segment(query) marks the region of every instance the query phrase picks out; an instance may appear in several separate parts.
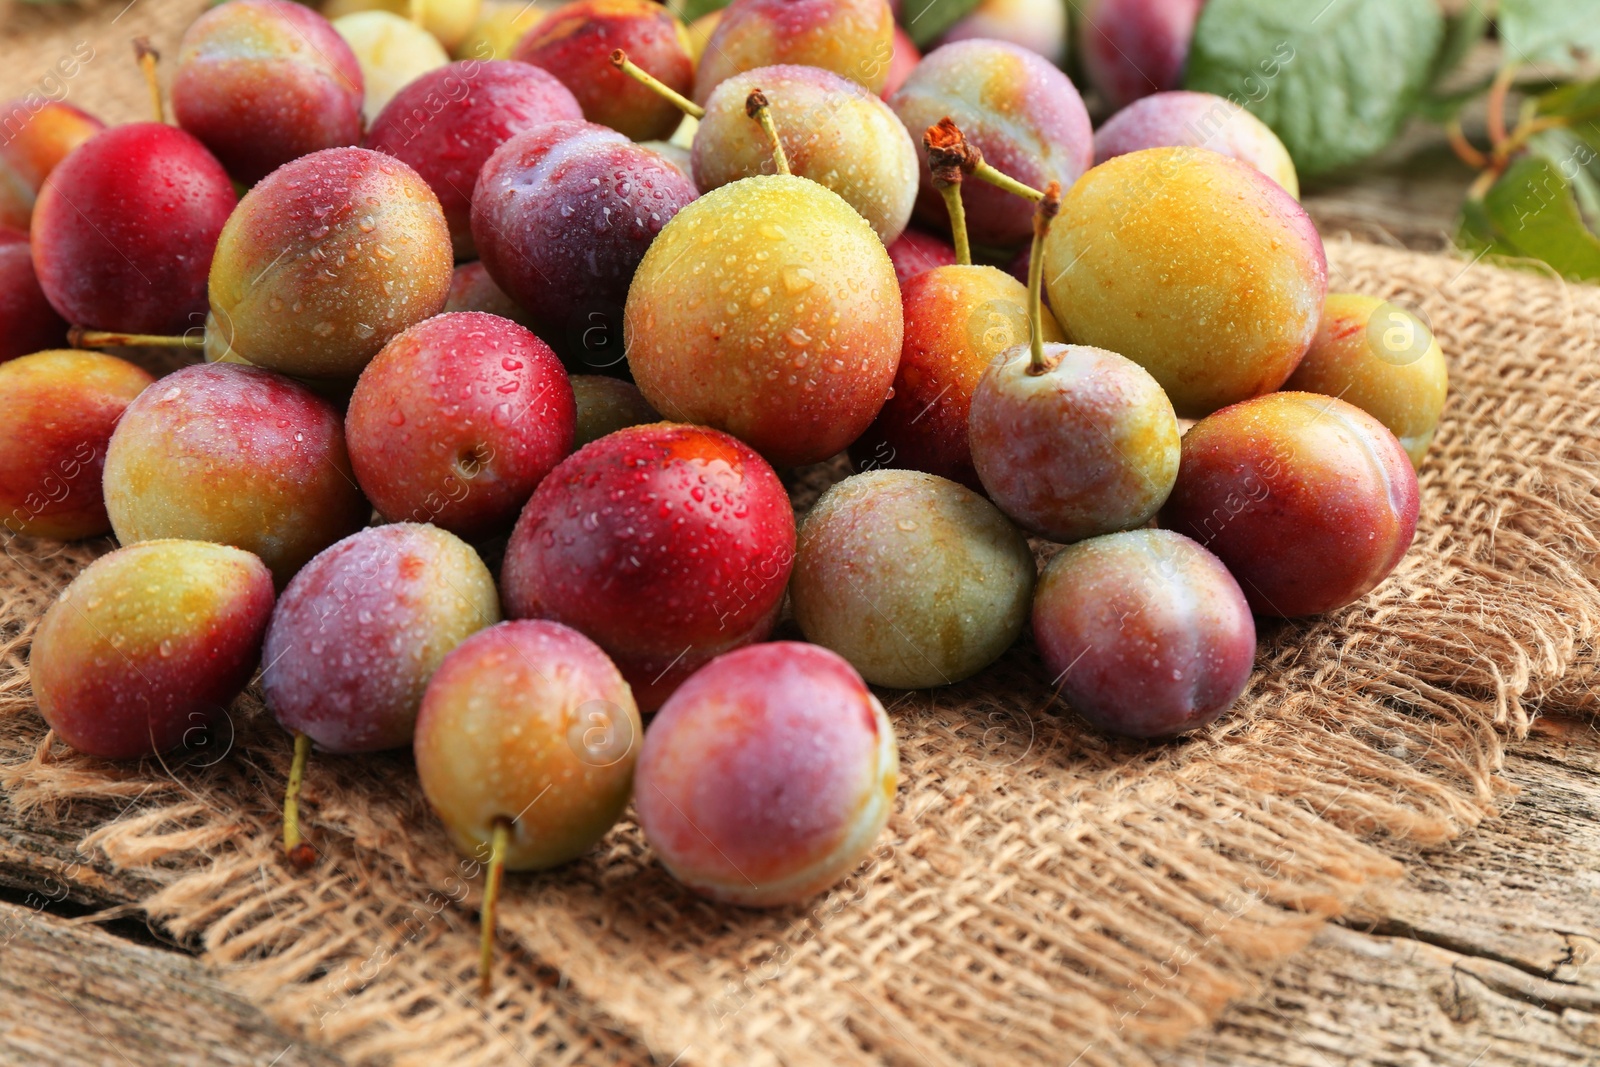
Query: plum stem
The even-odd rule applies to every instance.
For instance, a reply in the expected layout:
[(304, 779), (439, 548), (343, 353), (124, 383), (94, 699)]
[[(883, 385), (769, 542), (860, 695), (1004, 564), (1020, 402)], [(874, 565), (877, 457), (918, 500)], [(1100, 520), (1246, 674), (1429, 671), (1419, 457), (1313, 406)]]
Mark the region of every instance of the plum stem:
[(946, 203), (958, 265), (968, 265), (972, 263), (961, 188), (965, 172), (973, 160), (973, 150), (951, 118), (947, 116), (924, 132), (923, 145), (928, 158), (932, 181)]
[(757, 88), (751, 91), (746, 101), (746, 113), (760, 125), (771, 145), (776, 172), (783, 175), (792, 174), (775, 122), (772, 118), (768, 100), (761, 89)]
[(152, 45), (148, 37), (142, 35), (134, 38), (133, 43), (136, 57), (145, 79), (150, 93), (155, 123), (166, 123), (166, 118), (157, 71), (159, 53)]
[(1030, 332), (1030, 362), (1028, 370), (1029, 375), (1044, 374), (1049, 368), (1043, 352), (1042, 303), (1043, 247), (1051, 222), (1060, 209), (1060, 182), (1052, 181), (1044, 192), (1034, 217), (1034, 231), (1030, 253), (1028, 293), (1028, 309)]
[(1518, 71), (1517, 65), (1513, 63), (1505, 66), (1497, 74), (1488, 93), (1487, 100), (1486, 126), (1492, 144), (1497, 150), (1507, 138), (1507, 132), (1505, 120), (1505, 108), (1508, 96)]
[(611, 52), (610, 59), (612, 65), (626, 75), (655, 92), (676, 106), (686, 114), (698, 120), (703, 119), (706, 113), (705, 109), (664, 84), (629, 60), (624, 50), (618, 49)]
[(205, 346), (203, 336), (177, 335), (159, 335), (128, 333), (90, 329), (80, 326), (73, 326), (68, 333), (68, 344), (76, 348), (130, 347), (179, 347), (201, 349)]
[(315, 858), (315, 849), (302, 838), (300, 823), (298, 798), (311, 749), (311, 739), (303, 733), (296, 731), (294, 737), (294, 752), (285, 793), (283, 813), (283, 836), (285, 855), (296, 868), (303, 870), (309, 867)]
[(1007, 192), (1038, 202), (1044, 199), (1045, 193), (1005, 174), (986, 162), (979, 155), (972, 173), (976, 177)]
[(941, 194), (946, 205), (951, 227), (956, 260), (959, 265), (971, 265), (972, 260), (964, 211), (961, 182), (942, 184), (935, 180), (935, 186)]
[(496, 819), (493, 825), (480, 921), (481, 931), (479, 973), (479, 995), (487, 998), (492, 988), (493, 949), (498, 905), (503, 879), (505, 855), (509, 844), (510, 821), (502, 817)]

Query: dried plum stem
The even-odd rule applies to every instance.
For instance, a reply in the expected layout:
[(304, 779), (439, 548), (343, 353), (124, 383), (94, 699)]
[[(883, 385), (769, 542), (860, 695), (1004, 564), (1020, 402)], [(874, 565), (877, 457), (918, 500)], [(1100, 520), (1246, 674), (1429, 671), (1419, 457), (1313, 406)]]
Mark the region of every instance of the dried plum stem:
[(479, 995), (486, 998), (492, 989), (493, 952), (497, 912), (503, 877), (505, 856), (509, 841), (510, 821), (499, 817), (493, 826), (480, 921), (481, 931), (479, 973)]
[(204, 336), (138, 334), (88, 329), (80, 326), (74, 326), (68, 331), (68, 345), (78, 348), (135, 347), (178, 347), (200, 349), (204, 347)]
[(922, 141), (933, 183), (944, 198), (951, 225), (952, 235), (958, 264), (970, 265), (971, 259), (961, 187), (965, 176), (982, 156), (966, 142), (962, 132), (948, 115), (936, 124), (927, 128)]
[(307, 869), (315, 859), (315, 849), (303, 839), (300, 825), (298, 797), (303, 781), (305, 768), (311, 751), (311, 739), (306, 735), (296, 731), (294, 738), (294, 752), (285, 793), (283, 813), (283, 837), (285, 854), (293, 865), (299, 869)]
[(1042, 282), (1045, 239), (1052, 221), (1060, 208), (1060, 187), (1058, 182), (1052, 181), (1043, 194), (1034, 217), (1034, 231), (1030, 253), (1028, 293), (1028, 310), (1030, 333), (1030, 362), (1028, 373), (1034, 375), (1042, 374), (1048, 369), (1043, 350), (1042, 307)]
[(760, 125), (771, 146), (776, 173), (790, 176), (791, 172), (775, 123), (771, 117), (769, 102), (762, 91), (758, 88), (751, 91), (746, 102), (746, 113)]
[(678, 93), (632, 62), (623, 50), (618, 49), (611, 52), (610, 61), (618, 70), (642, 84), (675, 105), (686, 114), (698, 120), (705, 117), (705, 109)]

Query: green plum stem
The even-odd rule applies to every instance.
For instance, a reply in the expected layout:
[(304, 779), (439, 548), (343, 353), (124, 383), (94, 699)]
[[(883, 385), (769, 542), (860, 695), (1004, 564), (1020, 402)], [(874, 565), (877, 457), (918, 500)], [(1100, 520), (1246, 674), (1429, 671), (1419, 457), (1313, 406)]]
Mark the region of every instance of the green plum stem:
[(1010, 193), (1038, 202), (1044, 199), (1045, 193), (1036, 189), (1001, 172), (980, 158), (972, 170), (974, 176)]
[(1030, 252), (1028, 294), (1028, 311), (1030, 331), (1030, 362), (1028, 370), (1029, 375), (1044, 374), (1049, 368), (1043, 352), (1042, 305), (1042, 282), (1045, 239), (1052, 221), (1060, 207), (1060, 184), (1052, 181), (1042, 195), (1034, 219), (1034, 231)]
[(68, 343), (75, 348), (132, 347), (177, 347), (201, 349), (205, 346), (203, 336), (194, 337), (189, 335), (150, 335), (88, 329), (76, 325), (68, 331)]
[(957, 263), (961, 265), (971, 265), (972, 261), (964, 210), (961, 183), (957, 181), (949, 183), (940, 183), (936, 181), (935, 184), (944, 199), (948, 211)]
[(705, 109), (678, 93), (632, 62), (623, 50), (618, 49), (611, 52), (610, 61), (617, 69), (645, 86), (675, 105), (686, 114), (698, 120), (705, 117)]
[(301, 831), (298, 799), (311, 749), (311, 738), (297, 731), (294, 737), (294, 752), (285, 793), (283, 813), (283, 837), (285, 854), (295, 867), (303, 870), (310, 866), (315, 856), (315, 849), (304, 841)]
[(770, 143), (776, 172), (783, 175), (788, 175), (792, 173), (774, 121), (771, 116), (769, 102), (762, 91), (758, 88), (751, 91), (746, 100), (746, 113), (759, 124)]
[(480, 921), (481, 931), (479, 973), (479, 995), (486, 998), (492, 990), (493, 949), (498, 903), (503, 879), (505, 855), (509, 844), (510, 821), (502, 817), (494, 821)]

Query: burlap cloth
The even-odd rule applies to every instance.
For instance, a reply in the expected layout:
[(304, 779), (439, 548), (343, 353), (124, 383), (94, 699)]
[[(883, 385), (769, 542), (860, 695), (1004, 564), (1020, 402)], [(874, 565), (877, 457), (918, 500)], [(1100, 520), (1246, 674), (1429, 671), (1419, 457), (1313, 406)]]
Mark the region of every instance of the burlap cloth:
[[(14, 538), (0, 561), (0, 777), (11, 819), (50, 824), (74, 804), (105, 816), (80, 846), (156, 886), (144, 909), (279, 1022), (358, 1061), (407, 1063), (952, 1064), (1137, 1064), (1202, 1025), (1365, 892), (1398, 875), (1410, 850), (1469, 831), (1510, 788), (1497, 774), (1503, 750), (1540, 706), (1593, 709), (1600, 539), (1600, 393), (1596, 373), (1600, 291), (1456, 260), (1330, 241), (1333, 288), (1374, 293), (1427, 313), (1451, 362), (1452, 398), (1422, 478), (1422, 515), (1415, 544), (1394, 576), (1358, 605), (1323, 620), (1263, 624), (1256, 676), (1234, 711), (1202, 735), (1160, 746), (1100, 738), (1051, 698), (1029, 642), (974, 681), (944, 691), (884, 695), (901, 738), (902, 782), (891, 826), (862, 870), (811, 905), (764, 913), (714, 906), (683, 892), (651, 857), (630, 817), (590, 856), (556, 873), (508, 878), (495, 994), (483, 1002), (473, 993), (479, 870), (456, 857), (422, 799), (407, 755), (314, 759), (303, 798), (320, 865), (300, 875), (278, 861), (278, 803), (291, 747), (252, 692), (234, 706), (226, 745), (136, 767), (95, 763), (52, 741), (30, 700), (26, 661), (34, 622), (63, 585), (109, 542), (68, 546)], [(200, 3), (140, 0), (131, 9), (6, 13), (7, 95), (85, 38), (100, 49), (69, 97), (117, 118), (137, 117), (143, 87), (111, 45), (154, 27), (169, 43)], [(796, 487), (802, 501), (826, 474)]]

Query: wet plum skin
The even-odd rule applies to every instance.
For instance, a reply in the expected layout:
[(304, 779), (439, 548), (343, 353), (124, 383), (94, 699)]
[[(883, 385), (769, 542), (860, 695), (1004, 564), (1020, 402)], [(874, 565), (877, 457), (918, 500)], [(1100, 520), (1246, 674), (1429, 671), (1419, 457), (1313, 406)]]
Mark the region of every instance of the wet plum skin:
[(428, 524), (399, 523), (365, 529), (326, 549), (294, 578), (280, 599), (265, 639), (263, 689), (268, 706), (285, 729), (307, 734), (318, 747), (336, 753), (376, 751), (411, 744), (415, 721), (427, 684), (443, 658), (471, 634), (500, 620), (492, 577), (475, 551), (457, 537)]
[(501, 576), (502, 597), (510, 618), (550, 618), (579, 630), (607, 651), (628, 680), (643, 711), (653, 711), (682, 680), (716, 654), (766, 638), (775, 624), (793, 561), (796, 523), (786, 492), (770, 466), (748, 447), (717, 430), (658, 422), (617, 431), (572, 454), (546, 478), (527, 505), (510, 539)]
[(693, 99), (704, 107), (716, 86), (735, 74), (777, 64), (817, 67), (854, 80), (874, 94), (881, 92), (888, 77), (893, 56), (894, 18), (885, 0), (737, 0), (724, 9), (698, 63)]
[(33, 640), (30, 662), (33, 691), (43, 717), (63, 740), (85, 754), (110, 759), (133, 759), (169, 750), (195, 738), (220, 717), (254, 671), (273, 606), (273, 582), (267, 568), (249, 552), (206, 542), (164, 540), (127, 546), (97, 560), (84, 570), (46, 613)]
[(1112, 116), (1095, 133), (1096, 165), (1126, 153), (1152, 148), (1184, 146), (1206, 148), (1252, 165), (1298, 199), (1299, 187), (1297, 172), (1286, 148), (1270, 128), (1245, 109), (1224, 98), (1207, 93), (1171, 90), (1142, 98)]
[(31, 249), (26, 232), (0, 226), (0, 363), (27, 354), (65, 346), (68, 325), (48, 302), (35, 274)]

